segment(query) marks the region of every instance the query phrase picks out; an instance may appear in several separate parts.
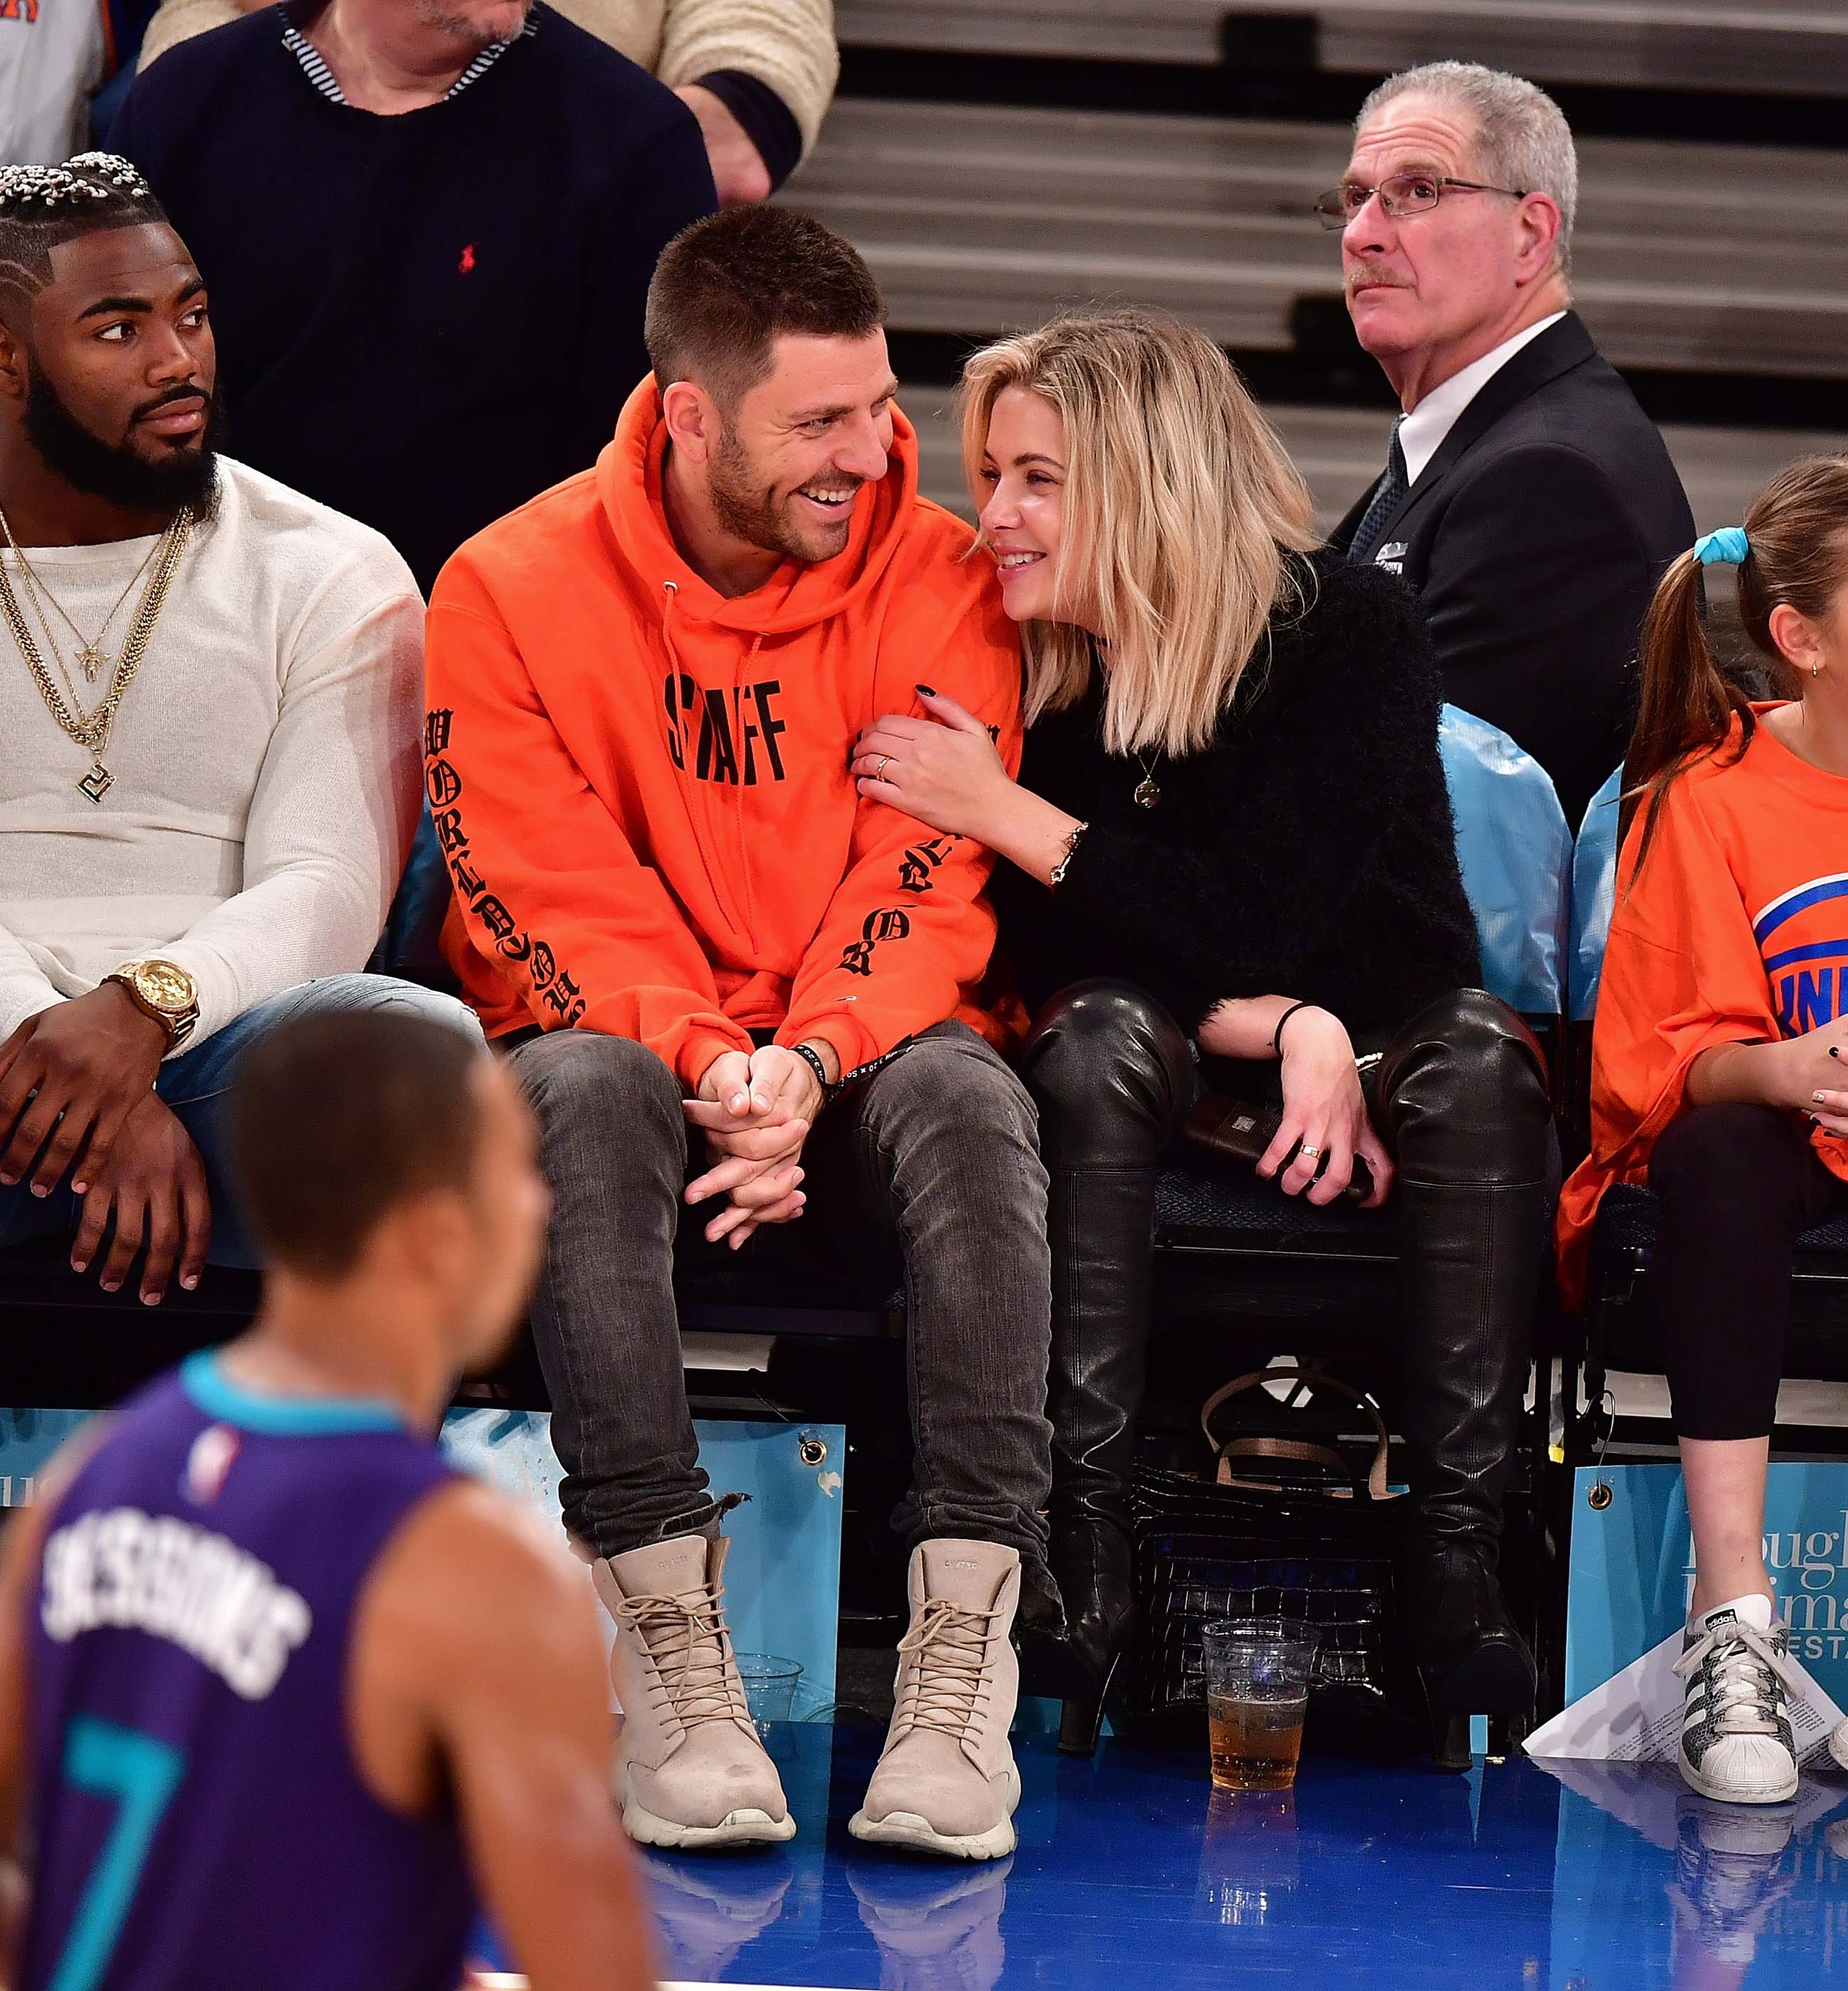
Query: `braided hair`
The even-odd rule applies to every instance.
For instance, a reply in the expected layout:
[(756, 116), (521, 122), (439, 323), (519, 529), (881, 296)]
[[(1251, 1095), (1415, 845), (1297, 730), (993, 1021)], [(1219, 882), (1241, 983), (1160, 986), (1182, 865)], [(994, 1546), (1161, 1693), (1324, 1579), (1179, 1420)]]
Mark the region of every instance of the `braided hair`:
[(124, 157), (89, 151), (56, 166), (9, 165), (0, 168), (0, 318), (14, 326), (36, 297), (53, 281), (52, 252), (63, 243), (83, 235), (107, 230), (165, 223), (166, 216), (140, 171)]

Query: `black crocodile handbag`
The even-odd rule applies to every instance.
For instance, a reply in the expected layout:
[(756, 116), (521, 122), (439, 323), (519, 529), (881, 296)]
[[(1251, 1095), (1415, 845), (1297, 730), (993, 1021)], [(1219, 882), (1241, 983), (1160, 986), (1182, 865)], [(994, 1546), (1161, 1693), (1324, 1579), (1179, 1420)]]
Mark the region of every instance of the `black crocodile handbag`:
[[(1387, 1431), (1373, 1402), (1322, 1371), (1277, 1367), (1239, 1378), (1207, 1401), (1201, 1422), (1217, 1465), (1211, 1478), (1138, 1465), (1132, 1490), (1140, 1627), (1121, 1719), (1130, 1732), (1147, 1741), (1205, 1744), (1206, 1718), (1201, 1656), (1202, 1627), (1223, 1618), (1275, 1617), (1314, 1625), (1322, 1636), (1309, 1717), (1316, 1748), (1415, 1747), (1419, 1734), (1412, 1680), (1399, 1651), (1394, 1619), (1394, 1570), (1407, 1506), (1387, 1487)], [(1219, 1440), (1212, 1422), (1221, 1405), (1268, 1382), (1296, 1379), (1346, 1399), (1373, 1424), (1375, 1443), (1365, 1464), (1335, 1446), (1260, 1432)]]

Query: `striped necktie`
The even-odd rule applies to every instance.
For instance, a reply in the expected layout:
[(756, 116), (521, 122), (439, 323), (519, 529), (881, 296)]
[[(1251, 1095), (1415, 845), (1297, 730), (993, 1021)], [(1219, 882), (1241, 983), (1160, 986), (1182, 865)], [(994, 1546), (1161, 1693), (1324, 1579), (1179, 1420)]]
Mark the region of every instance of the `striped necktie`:
[(1406, 461), (1400, 440), (1400, 431), (1406, 417), (1401, 415), (1394, 420), (1390, 446), (1387, 467), (1374, 488), (1373, 493), (1349, 545), (1349, 559), (1360, 563), (1370, 562), (1382, 532), (1411, 487)]

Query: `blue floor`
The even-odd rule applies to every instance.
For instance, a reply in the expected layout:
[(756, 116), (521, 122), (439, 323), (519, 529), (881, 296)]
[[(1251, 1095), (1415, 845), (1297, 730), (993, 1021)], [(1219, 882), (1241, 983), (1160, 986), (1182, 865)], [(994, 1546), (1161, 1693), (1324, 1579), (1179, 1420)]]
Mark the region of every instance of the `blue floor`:
[(995, 1991), (995, 1987), (1305, 1987), (1305, 1991), (1431, 1988), (1762, 1991), (1848, 1983), (1848, 1777), (1831, 1768), (1808, 1774), (1795, 1805), (1754, 1810), (1713, 1806), (1684, 1791), (1672, 1768), (1486, 1763), (1467, 1777), (1442, 1777), (1417, 1767), (1308, 1760), (1293, 1794), (1231, 1799), (1210, 1792), (1202, 1764), (1108, 1740), (1093, 1763), (1058, 1758), (1043, 1736), (1017, 1743), (1025, 1788), (1016, 1853), (989, 1867), (926, 1863), (859, 1846), (846, 1832), (881, 1740), (876, 1731), (809, 1724), (778, 1728), (771, 1740), (801, 1829), (789, 1846), (727, 1857), (645, 1856), (669, 1979), (882, 1991)]

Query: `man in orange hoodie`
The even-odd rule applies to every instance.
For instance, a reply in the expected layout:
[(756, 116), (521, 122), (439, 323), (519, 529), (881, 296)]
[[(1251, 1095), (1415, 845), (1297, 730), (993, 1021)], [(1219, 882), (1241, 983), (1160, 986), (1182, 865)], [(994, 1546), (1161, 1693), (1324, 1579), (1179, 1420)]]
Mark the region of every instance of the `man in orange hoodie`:
[(806, 217), (767, 208), (733, 209), (689, 228), (663, 254), (649, 294), (646, 335), (652, 365), (594, 468), (546, 492), (462, 546), (434, 590), (427, 654), (427, 787), (454, 890), (444, 945), (490, 1036), (507, 1051), (538, 1112), (556, 1210), (533, 1324), (552, 1396), (566, 1518), (617, 1623), (615, 1684), (627, 1716), (617, 1771), (625, 1826), (642, 1841), (686, 1849), (789, 1837), (795, 1826), (748, 1717), (722, 1613), (723, 1539), (687, 1408), (673, 1290), (676, 1262), (739, 1247), (829, 1270), (876, 1247), (904, 1261), (912, 1384), (915, 1481), (897, 1522), (911, 1543), (910, 1604), (892, 1730), (854, 1832), (914, 1848), (990, 1859), (1012, 1850), (1019, 1783), (1006, 1738), (1017, 1683), (1009, 1634), (1026, 1562), (1040, 1564), (1049, 1475), (1047, 1189), (1031, 1101), (992, 1046), (999, 1033), (975, 996), (992, 946), (986, 850), (859, 798), (849, 764), (860, 729), (934, 686), (991, 727), (1011, 768), (1019, 755), (1019, 647), (965, 526), (917, 495), (916, 437), (896, 405), (879, 291), (854, 250)]

